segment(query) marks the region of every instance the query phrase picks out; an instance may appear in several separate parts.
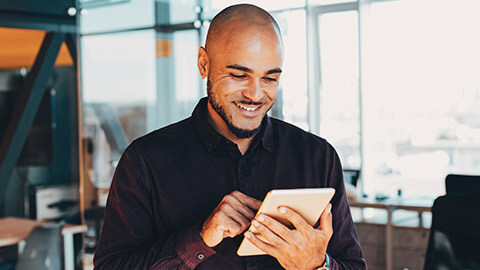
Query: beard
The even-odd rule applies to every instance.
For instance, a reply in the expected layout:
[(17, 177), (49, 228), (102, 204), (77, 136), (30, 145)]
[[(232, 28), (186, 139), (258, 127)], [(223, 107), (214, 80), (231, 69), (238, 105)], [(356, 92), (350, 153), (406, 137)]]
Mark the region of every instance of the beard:
[(229, 129), (236, 137), (241, 139), (250, 138), (256, 134), (260, 130), (261, 122), (257, 128), (251, 129), (243, 129), (236, 126), (233, 123), (227, 116), (225, 110), (217, 99), (215, 94), (212, 90), (212, 88), (210, 80), (207, 80), (207, 87), (208, 101), (212, 107), (223, 120), (227, 125)]

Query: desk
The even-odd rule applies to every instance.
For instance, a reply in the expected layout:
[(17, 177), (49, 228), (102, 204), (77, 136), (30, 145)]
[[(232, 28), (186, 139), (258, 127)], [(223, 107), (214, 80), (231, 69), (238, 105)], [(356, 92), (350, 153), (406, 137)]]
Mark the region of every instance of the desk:
[[(393, 229), (392, 218), (394, 210), (406, 210), (418, 212), (419, 223), (419, 227), (425, 227), (422, 221), (422, 213), (431, 211), (433, 203), (433, 199), (418, 199), (414, 198), (410, 199), (406, 198), (399, 198), (384, 200), (380, 200), (366, 199), (362, 198), (361, 200), (349, 202), (350, 206), (360, 208), (363, 210), (365, 208), (372, 208), (383, 209), (387, 211), (387, 221), (385, 224), (385, 260), (386, 270), (393, 270)], [(362, 222), (364, 219), (362, 216)]]
[[(0, 247), (18, 244), (21, 241), (27, 239), (30, 234), (35, 227), (44, 224), (51, 224), (51, 222), (33, 220), (22, 218), (8, 217), (6, 218), (0, 218)], [(64, 245), (64, 254), (65, 270), (73, 270), (75, 265), (74, 260), (74, 254), (73, 235), (79, 233), (85, 232), (87, 228), (86, 225), (79, 225), (65, 224), (62, 230)]]

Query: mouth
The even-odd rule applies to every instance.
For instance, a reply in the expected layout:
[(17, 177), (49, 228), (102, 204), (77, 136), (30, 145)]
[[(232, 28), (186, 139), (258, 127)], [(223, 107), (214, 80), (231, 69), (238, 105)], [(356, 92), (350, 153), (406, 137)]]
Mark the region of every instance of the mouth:
[(245, 104), (241, 104), (237, 102), (234, 102), (235, 105), (239, 108), (245, 111), (250, 112), (254, 112), (259, 110), (262, 106), (261, 104), (259, 105), (251, 104), (247, 105)]

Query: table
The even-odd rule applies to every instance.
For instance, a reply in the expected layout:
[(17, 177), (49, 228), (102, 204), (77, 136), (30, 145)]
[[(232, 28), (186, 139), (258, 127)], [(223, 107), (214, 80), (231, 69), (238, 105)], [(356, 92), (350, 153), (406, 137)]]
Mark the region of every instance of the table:
[[(41, 221), (12, 217), (8, 217), (4, 218), (0, 218), (0, 247), (3, 247), (18, 244), (23, 240), (26, 240), (34, 228), (37, 226), (45, 224), (52, 224), (52, 222)], [(64, 256), (65, 270), (72, 270), (75, 268), (73, 234), (82, 233), (86, 231), (87, 227), (85, 224), (81, 225), (65, 224), (62, 231), (64, 246)]]
[(387, 211), (387, 220), (385, 230), (385, 258), (386, 270), (393, 270), (393, 227), (392, 220), (393, 212), (400, 209), (405, 210), (415, 211), (418, 213), (419, 223), (419, 227), (424, 227), (422, 220), (422, 213), (431, 211), (433, 203), (433, 199), (409, 198), (404, 198), (400, 197), (398, 198), (383, 200), (377, 200), (365, 198), (362, 198), (357, 201), (349, 202), (350, 206), (363, 209), (366, 208), (372, 208), (383, 209)]

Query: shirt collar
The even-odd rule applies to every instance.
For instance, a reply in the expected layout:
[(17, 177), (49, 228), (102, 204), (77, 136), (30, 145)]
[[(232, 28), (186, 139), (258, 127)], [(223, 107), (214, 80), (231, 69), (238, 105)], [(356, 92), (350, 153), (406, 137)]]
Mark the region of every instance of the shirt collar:
[[(192, 118), (194, 122), (197, 131), (201, 139), (209, 152), (214, 150), (218, 146), (222, 140), (228, 140), (220, 134), (212, 127), (208, 121), (207, 117), (207, 106), (208, 98), (204, 97), (199, 101), (192, 114)], [(255, 148), (261, 141), (261, 145), (269, 152), (273, 152), (273, 134), (271, 122), (271, 118), (266, 115), (262, 122), (262, 126), (259, 132), (256, 136), (252, 143), (251, 147)]]

